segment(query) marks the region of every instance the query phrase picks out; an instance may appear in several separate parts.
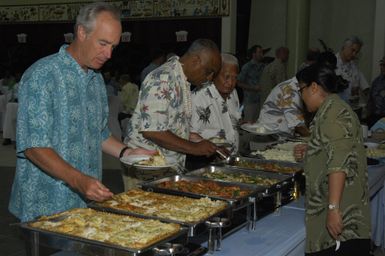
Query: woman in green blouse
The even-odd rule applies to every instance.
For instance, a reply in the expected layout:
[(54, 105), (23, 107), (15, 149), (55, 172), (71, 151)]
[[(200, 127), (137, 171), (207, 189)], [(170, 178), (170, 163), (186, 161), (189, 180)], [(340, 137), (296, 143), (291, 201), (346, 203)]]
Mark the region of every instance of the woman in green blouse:
[[(307, 146), (306, 156), (304, 160), (306, 180), (306, 255), (358, 255), (362, 256), (369, 255), (370, 243), (370, 222), (369, 199), (367, 177), (366, 154), (364, 149), (362, 132), (359, 120), (348, 104), (341, 100), (337, 94), (344, 89), (345, 85), (344, 81), (335, 75), (334, 71), (328, 67), (317, 64), (306, 68), (297, 73), (299, 91), (308, 110), (316, 113), (311, 126), (311, 136)], [(296, 155), (301, 154), (301, 148), (296, 148)]]

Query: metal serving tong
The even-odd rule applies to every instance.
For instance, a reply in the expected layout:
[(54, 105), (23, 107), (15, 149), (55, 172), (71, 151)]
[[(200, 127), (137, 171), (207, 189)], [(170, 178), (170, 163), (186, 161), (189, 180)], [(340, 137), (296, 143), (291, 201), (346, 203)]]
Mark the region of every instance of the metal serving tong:
[(217, 149), (216, 152), (220, 157), (226, 161), (229, 161), (230, 159), (230, 155), (227, 155), (222, 152), (221, 151)]

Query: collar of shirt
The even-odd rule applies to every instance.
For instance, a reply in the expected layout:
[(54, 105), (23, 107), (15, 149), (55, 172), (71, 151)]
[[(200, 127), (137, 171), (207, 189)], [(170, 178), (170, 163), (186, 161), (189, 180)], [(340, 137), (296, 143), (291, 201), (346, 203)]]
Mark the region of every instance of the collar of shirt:
[(62, 45), (59, 51), (59, 55), (61, 59), (62, 57), (63, 62), (65, 62), (70, 65), (76, 70), (78, 75), (83, 78), (90, 80), (94, 78), (96, 74), (96, 72), (92, 69), (88, 69), (88, 71), (86, 73), (84, 70), (79, 64), (70, 54), (67, 50), (68, 46), (67, 44), (63, 45)]

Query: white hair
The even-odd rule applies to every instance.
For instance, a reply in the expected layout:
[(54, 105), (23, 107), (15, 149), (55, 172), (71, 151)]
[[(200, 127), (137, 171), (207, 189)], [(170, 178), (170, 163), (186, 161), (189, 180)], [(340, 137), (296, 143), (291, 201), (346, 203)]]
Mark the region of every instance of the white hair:
[(239, 66), (238, 59), (234, 56), (230, 54), (226, 53), (221, 53), (221, 55), (222, 63), (236, 65), (239, 69)]
[(351, 36), (344, 40), (342, 48), (343, 50), (346, 47), (348, 47), (354, 44), (356, 44), (360, 46), (361, 48), (363, 44), (363, 42), (359, 37), (352, 35), (354, 36)]
[(87, 34), (93, 31), (94, 27), (95, 21), (98, 15), (103, 12), (108, 12), (118, 21), (120, 21), (120, 10), (114, 6), (108, 3), (102, 2), (95, 2), (84, 6), (80, 9), (79, 13), (76, 19), (75, 30), (75, 35), (79, 26), (83, 26)]

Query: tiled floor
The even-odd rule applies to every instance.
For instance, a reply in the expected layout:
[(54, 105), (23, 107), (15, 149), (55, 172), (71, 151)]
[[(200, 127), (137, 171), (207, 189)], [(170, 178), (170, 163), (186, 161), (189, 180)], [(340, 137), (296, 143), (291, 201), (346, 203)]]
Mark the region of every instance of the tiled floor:
[[(1, 146), (2, 138), (0, 135), (0, 212), (0, 256), (25, 256), (26, 254), (24, 242), (21, 238), (21, 235), (18, 227), (10, 224), (14, 223), (18, 220), (10, 214), (8, 210), (8, 202), (14, 174), (16, 158), (15, 155), (15, 150), (13, 145)], [(118, 161), (108, 156), (103, 156), (103, 182), (115, 193), (123, 191), (123, 183), (120, 174), (120, 165)], [(385, 256), (385, 253), (379, 249), (376, 249), (374, 256)], [(66, 256), (71, 256), (70, 255), (66, 254)]]

